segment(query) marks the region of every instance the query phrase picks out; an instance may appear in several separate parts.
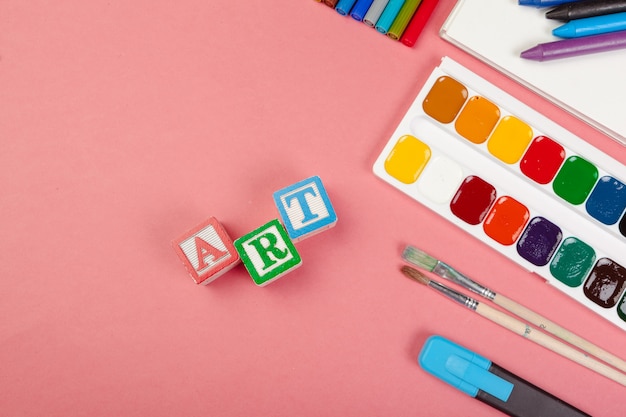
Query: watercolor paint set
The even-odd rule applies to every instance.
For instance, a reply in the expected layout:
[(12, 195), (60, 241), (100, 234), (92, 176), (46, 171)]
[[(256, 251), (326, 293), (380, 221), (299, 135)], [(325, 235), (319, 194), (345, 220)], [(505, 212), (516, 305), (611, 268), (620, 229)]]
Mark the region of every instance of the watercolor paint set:
[(373, 169), (375, 175), (493, 248), (529, 271), (535, 273), (590, 309), (626, 331), (626, 167), (588, 143), (449, 58), (444, 56), (440, 65), (433, 71), (375, 162)]

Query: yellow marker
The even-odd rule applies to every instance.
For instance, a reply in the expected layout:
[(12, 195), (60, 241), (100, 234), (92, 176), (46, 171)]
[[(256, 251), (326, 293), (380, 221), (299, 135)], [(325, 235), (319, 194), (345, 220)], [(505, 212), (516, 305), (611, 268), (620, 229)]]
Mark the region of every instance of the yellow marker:
[(414, 183), (417, 179), (430, 159), (431, 153), (430, 147), (413, 136), (405, 135), (398, 140), (385, 160), (384, 166), (387, 173), (399, 181), (406, 184)]
[(506, 163), (511, 164), (516, 163), (522, 156), (533, 137), (533, 132), (531, 127), (524, 122), (513, 116), (506, 116), (499, 122), (494, 131), (487, 144), (488, 151), (497, 158)]

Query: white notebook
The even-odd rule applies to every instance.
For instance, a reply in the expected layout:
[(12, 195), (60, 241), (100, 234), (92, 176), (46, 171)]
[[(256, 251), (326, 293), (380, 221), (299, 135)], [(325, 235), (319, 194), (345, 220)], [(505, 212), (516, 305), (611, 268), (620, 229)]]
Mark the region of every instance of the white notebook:
[(517, 0), (459, 0), (441, 29), (441, 37), (480, 59), (569, 112), (623, 144), (626, 145), (626, 50), (611, 51), (550, 61), (539, 62), (526, 60), (519, 57), (520, 52), (537, 44), (559, 40), (551, 34), (552, 29), (563, 23), (545, 18), (546, 9), (519, 5)]

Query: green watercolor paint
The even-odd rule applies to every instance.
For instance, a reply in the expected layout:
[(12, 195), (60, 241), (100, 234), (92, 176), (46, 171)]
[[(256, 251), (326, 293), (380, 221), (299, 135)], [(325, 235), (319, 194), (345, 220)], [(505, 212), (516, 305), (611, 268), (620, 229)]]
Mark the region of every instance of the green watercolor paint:
[(578, 156), (572, 156), (566, 160), (553, 181), (553, 191), (560, 197), (574, 205), (582, 204), (587, 198), (597, 181), (599, 175), (596, 166), (584, 159)]
[(587, 244), (574, 237), (569, 237), (564, 240), (554, 256), (550, 264), (550, 273), (558, 280), (571, 287), (577, 287), (581, 285), (595, 262), (596, 255), (594, 249)]

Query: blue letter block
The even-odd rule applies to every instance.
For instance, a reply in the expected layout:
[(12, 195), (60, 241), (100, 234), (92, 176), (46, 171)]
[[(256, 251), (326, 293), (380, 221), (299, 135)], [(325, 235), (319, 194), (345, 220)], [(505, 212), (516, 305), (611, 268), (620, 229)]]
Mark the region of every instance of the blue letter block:
[(275, 192), (273, 198), (289, 236), (294, 242), (298, 241), (334, 226), (337, 221), (337, 217), (325, 189), (319, 176), (313, 176)]

